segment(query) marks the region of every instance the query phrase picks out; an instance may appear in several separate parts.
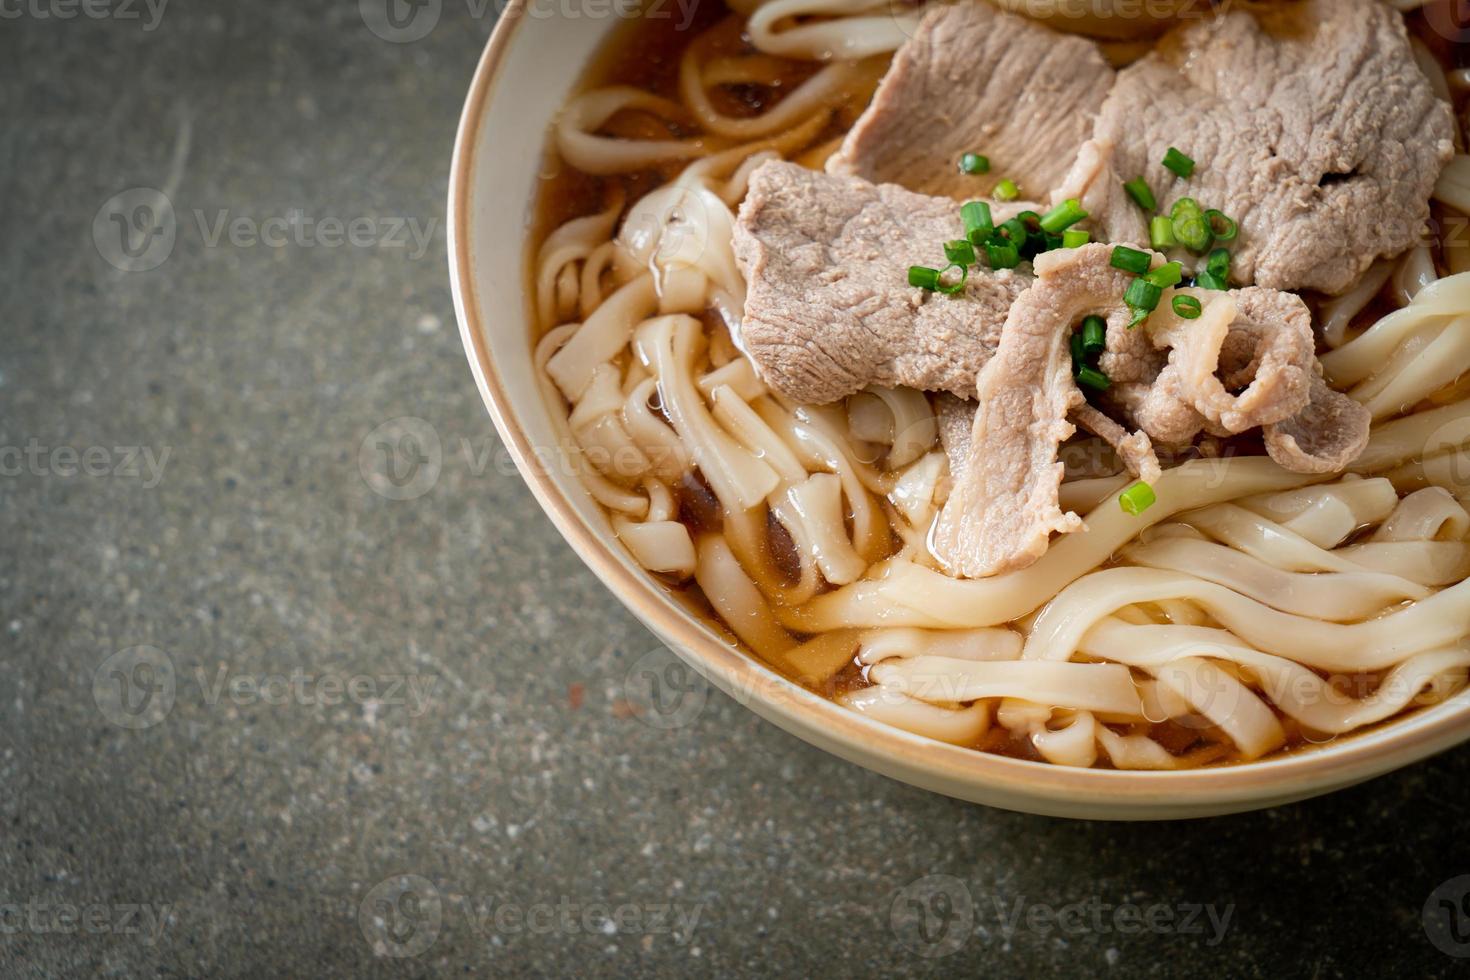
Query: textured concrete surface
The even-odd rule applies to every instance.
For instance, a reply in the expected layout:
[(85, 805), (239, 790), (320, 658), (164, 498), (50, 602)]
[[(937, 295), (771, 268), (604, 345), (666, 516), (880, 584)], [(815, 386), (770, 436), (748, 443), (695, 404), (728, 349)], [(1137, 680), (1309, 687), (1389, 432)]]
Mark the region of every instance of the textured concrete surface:
[[(1470, 750), (1463, 749), (1331, 798), (1255, 815), (1167, 826), (1086, 825), (981, 809), (898, 785), (825, 756), (696, 685), (672, 728), (647, 724), (636, 711), (653, 641), (578, 563), (505, 464), (460, 352), (445, 278), (443, 207), (453, 126), (491, 19), (454, 0), (422, 39), (390, 44), (367, 28), (358, 2), (170, 2), (150, 31), (148, 7), (28, 1), (0, 7), (0, 70), (7, 93), (0, 138), (0, 742), (0, 976), (794, 975), (1401, 976), (1449, 975), (1470, 950), (1464, 907), (1470, 852), (1460, 822), (1470, 795)], [(430, 232), (424, 247), (395, 244), (394, 220)], [(324, 218), (356, 226), (356, 243), (338, 244)], [(439, 440), (438, 474), (411, 469)]]

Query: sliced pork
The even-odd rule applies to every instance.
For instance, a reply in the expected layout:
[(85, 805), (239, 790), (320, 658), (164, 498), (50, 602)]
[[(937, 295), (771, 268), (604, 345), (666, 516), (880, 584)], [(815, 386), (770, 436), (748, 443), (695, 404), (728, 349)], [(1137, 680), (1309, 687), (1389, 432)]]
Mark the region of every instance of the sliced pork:
[(1330, 387), (1317, 372), (1312, 374), (1310, 385), (1310, 397), (1307, 406), (1290, 418), (1264, 427), (1264, 440), (1269, 455), (1280, 465), (1295, 472), (1314, 473), (1341, 472), (1364, 451), (1370, 435), (1371, 413), (1366, 407)]
[[(1415, 243), (1429, 214), (1428, 201), (1439, 174), (1453, 153), (1453, 116), (1416, 65), (1400, 13), (1375, 0), (1308, 0), (1275, 8), (1258, 6), (1183, 26), (1164, 38), (1154, 52), (1120, 72), (1097, 121), (1092, 157), (1080, 157), (1065, 189), (1083, 189), (1083, 203), (1108, 222), (1104, 232), (1111, 241), (1138, 241), (1142, 226), (1117, 188), (1121, 180), (1146, 177), (1164, 211), (1186, 195), (1239, 221), (1240, 236), (1232, 245), (1232, 280), (1280, 289), (1346, 290), (1378, 257), (1398, 254)], [(1161, 162), (1172, 145), (1197, 162), (1190, 179), (1176, 178)]]
[[(1015, 179), (1024, 193), (1041, 199), (1059, 182), (1092, 130), (1093, 121), (1115, 77), (1094, 42), (1072, 35), (1063, 35), (1023, 17), (998, 10), (982, 1), (933, 8), (923, 19), (914, 36), (897, 52), (871, 103), (827, 165), (830, 172), (903, 185), (916, 191), (966, 200), (988, 193), (1001, 178)], [(961, 174), (957, 162), (968, 151), (988, 156), (992, 168), (984, 175)]]
[(1078, 515), (1060, 510), (1057, 493), (1065, 470), (1057, 455), (1059, 444), (1075, 431), (1067, 416), (1085, 403), (1073, 380), (1069, 338), (1075, 325), (1087, 314), (1103, 315), (1111, 328), (1125, 329), (1130, 315), (1121, 298), (1132, 276), (1110, 266), (1111, 248), (1101, 244), (1045, 253), (1034, 262), (1038, 279), (1012, 306), (994, 356), (980, 373), (968, 464), (956, 480), (930, 540), (935, 554), (953, 575), (978, 578), (1028, 566), (1046, 551), (1051, 533), (1077, 531), (1084, 525)]
[[(736, 256), (748, 283), (740, 342), (765, 381), (790, 399), (811, 404), (830, 402), (872, 384), (951, 392), (973, 398), (977, 374), (996, 348), (1009, 308), (1032, 279), (1026, 271), (973, 267), (962, 292), (953, 296), (909, 286), (907, 276), (910, 265), (944, 266), (944, 242), (964, 237), (959, 207), (953, 200), (920, 195), (898, 187), (820, 173), (780, 161), (767, 162), (753, 173), (734, 234)], [(993, 204), (993, 216), (998, 223), (1035, 204)]]

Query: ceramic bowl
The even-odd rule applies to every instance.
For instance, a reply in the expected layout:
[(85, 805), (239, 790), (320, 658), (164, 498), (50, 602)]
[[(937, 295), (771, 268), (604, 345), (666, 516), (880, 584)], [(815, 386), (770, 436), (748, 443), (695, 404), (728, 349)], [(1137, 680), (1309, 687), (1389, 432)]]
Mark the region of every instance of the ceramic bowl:
[(606, 16), (549, 16), (549, 8), (515, 0), (501, 17), (471, 83), (454, 150), (448, 204), (448, 241), (451, 281), (462, 338), (476, 383), (503, 441), (528, 485), (558, 530), (605, 585), (666, 644), (708, 680), (781, 728), (845, 760), (925, 789), (988, 805), (1034, 813), (1093, 819), (1164, 819), (1222, 814), (1281, 804), (1342, 788), (1419, 760), (1470, 737), (1470, 702), (1463, 696), (1369, 732), (1271, 760), (1227, 767), (1175, 772), (1131, 772), (1067, 768), (991, 755), (928, 740), (866, 719), (787, 681), (753, 657), (733, 648), (700, 619), (689, 614), (632, 561), (613, 534), (608, 520), (575, 476), (532, 369), (527, 269), (530, 220), (549, 126), (601, 42), (617, 26), (616, 5), (607, 4)]

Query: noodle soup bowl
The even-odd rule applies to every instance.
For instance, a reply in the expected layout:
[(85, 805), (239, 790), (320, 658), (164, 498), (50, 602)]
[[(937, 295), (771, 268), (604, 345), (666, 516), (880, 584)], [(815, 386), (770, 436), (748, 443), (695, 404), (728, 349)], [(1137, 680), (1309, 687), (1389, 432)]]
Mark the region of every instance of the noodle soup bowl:
[(527, 272), (530, 231), (547, 133), (558, 110), (625, 8), (613, 4), (605, 17), (544, 17), (518, 0), (501, 16), (472, 82), (454, 149), (448, 207), (450, 272), (458, 320), (473, 376), (502, 439), (528, 485), (558, 530), (605, 585), (676, 654), (716, 686), (788, 732), (855, 764), (937, 793), (1008, 809), (1077, 818), (1142, 820), (1208, 816), (1271, 806), (1329, 792), (1414, 762), (1470, 737), (1470, 705), (1462, 695), (1359, 734), (1256, 762), (1184, 771), (1144, 772), (1072, 768), (988, 754), (923, 738), (866, 718), (803, 688), (732, 645), (634, 562), (614, 534), (607, 516), (579, 481), (570, 442), (544, 396), (533, 361), (531, 296)]

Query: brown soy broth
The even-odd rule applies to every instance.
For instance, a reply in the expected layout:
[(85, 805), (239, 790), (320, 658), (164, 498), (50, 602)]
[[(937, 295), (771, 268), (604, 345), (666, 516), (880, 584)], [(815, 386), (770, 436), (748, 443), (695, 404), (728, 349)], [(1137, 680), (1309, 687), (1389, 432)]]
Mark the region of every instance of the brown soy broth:
[[(680, 58), (694, 38), (703, 38), (700, 57), (707, 61), (755, 54), (743, 33), (741, 21), (722, 4), (705, 0), (696, 3), (691, 21), (682, 24), (684, 15), (635, 18), (616, 27), (580, 80), (577, 91), (610, 84), (630, 85), (662, 97), (678, 100)], [(549, 145), (531, 224), (530, 255), (554, 229), (571, 219), (603, 210), (614, 191), (624, 192), (624, 208), (674, 177), (686, 163), (682, 161), (632, 174), (602, 177), (584, 173), (560, 162)], [(1176, 719), (1107, 726), (1118, 735), (1145, 735), (1193, 767), (1212, 767), (1246, 761), (1224, 732), (1199, 715)], [(708, 95), (717, 111), (739, 119), (759, 115), (821, 66), (770, 57), (768, 85), (715, 86)], [(677, 503), (677, 519), (695, 535), (721, 532), (724, 524), (720, 504), (697, 467), (671, 488)], [(603, 131), (606, 135), (643, 139), (691, 138), (695, 129), (642, 112), (623, 112), (609, 120)], [(732, 646), (738, 643), (695, 583), (654, 576), (687, 611), (711, 624)], [(978, 750), (1023, 761), (1044, 761), (1027, 737), (995, 724), (972, 747)], [(1426, 13), (1416, 11), (1407, 18), (1412, 29), (1450, 69), (1470, 64), (1470, 45), (1453, 43), (1426, 25)], [(799, 560), (789, 532), (768, 514), (766, 546), (788, 585), (799, 577)], [(1266, 700), (1287, 734), (1285, 744), (1267, 757), (1297, 754), (1334, 739), (1304, 729)], [(854, 659), (820, 685), (807, 685), (830, 699), (870, 686), (865, 671)], [(1387, 672), (1331, 677), (1317, 670), (1346, 696), (1361, 697), (1375, 692)], [(1222, 455), (1262, 455), (1259, 435), (1217, 441), (1213, 452)], [(841, 135), (865, 100), (854, 98), (815, 143), (819, 145)], [(1384, 290), (1355, 322), (1355, 332), (1395, 308)], [(1456, 23), (1465, 25), (1470, 4), (1432, 0), (1436, 6), (1456, 8)], [(702, 317), (713, 339), (724, 333), (723, 321), (711, 312)], [(1470, 109), (1470, 92), (1455, 91), (1457, 112)], [(1351, 738), (1400, 720), (1401, 714), (1351, 733)], [(1195, 448), (1168, 462), (1176, 464), (1203, 454)], [(773, 668), (799, 681), (784, 664), (772, 663)], [(1288, 16), (1278, 27), (1287, 31), (1294, 25)], [(1096, 765), (1109, 767), (1105, 752)], [(1102, 567), (1120, 564), (1114, 555)], [(653, 409), (663, 415), (655, 395)], [(711, 141), (714, 150), (728, 145)], [(537, 333), (552, 326), (539, 323)], [(811, 638), (796, 634), (798, 643)]]

